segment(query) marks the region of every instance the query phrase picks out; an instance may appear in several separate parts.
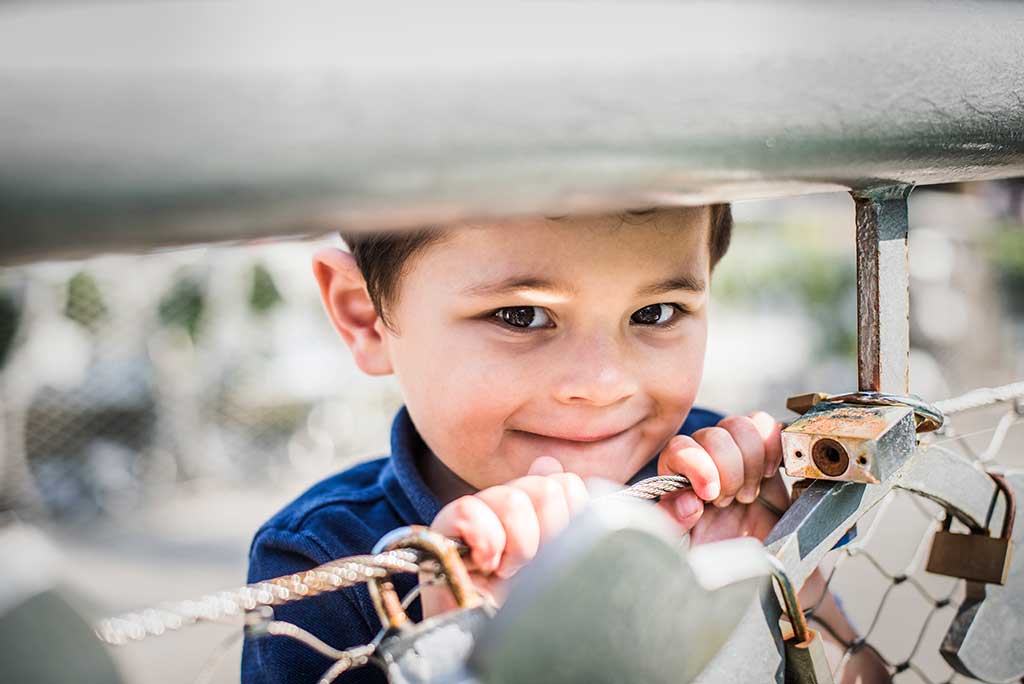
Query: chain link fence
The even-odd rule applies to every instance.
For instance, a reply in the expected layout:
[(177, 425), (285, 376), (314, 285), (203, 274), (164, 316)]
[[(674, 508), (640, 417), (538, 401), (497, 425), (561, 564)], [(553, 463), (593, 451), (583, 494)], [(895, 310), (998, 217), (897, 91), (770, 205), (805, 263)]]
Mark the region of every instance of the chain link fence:
[[(0, 271), (0, 410), (3, 454), (0, 469), (3, 508), (23, 513), (32, 509), (60, 521), (82, 522), (135, 509), (149, 493), (195, 481), (271, 481), (283, 471), (326, 472), (343, 460), (387, 445), (366, 437), (387, 435), (387, 421), (370, 431), (351, 429), (367, 415), (386, 421), (400, 399), (390, 383), (365, 383), (343, 353), (309, 282), (309, 242), (250, 246), (245, 249), (205, 248), (156, 255), (100, 257), (83, 262), (32, 265)], [(359, 416), (351, 402), (338, 402), (338, 395), (359, 392), (369, 409)]]
[[(978, 681), (958, 674), (941, 657), (939, 647), (964, 597), (965, 581), (929, 573), (924, 570), (935, 531), (941, 529), (946, 514), (939, 504), (897, 488), (858, 524), (858, 538), (830, 555), (822, 567), (826, 579), (824, 591), (804, 609), (812, 625), (830, 633), (843, 647), (835, 672), (836, 683), (856, 681), (844, 671), (851, 657), (863, 649), (871, 649), (882, 660), (895, 682), (923, 682), (927, 684)], [(924, 437), (925, 448), (954, 449), (992, 473), (1024, 465), (1021, 455), (1004, 448), (1008, 439), (1024, 420), (1024, 400), (1019, 396), (1007, 396), (994, 407), (979, 414), (952, 416), (940, 432)], [(844, 641), (829, 624), (815, 615), (827, 591), (835, 591), (858, 629), (858, 637)], [(999, 496), (991, 505), (988, 528), (998, 535), (1006, 503)], [(961, 432), (957, 424), (973, 426)], [(976, 427), (987, 422), (989, 427)]]

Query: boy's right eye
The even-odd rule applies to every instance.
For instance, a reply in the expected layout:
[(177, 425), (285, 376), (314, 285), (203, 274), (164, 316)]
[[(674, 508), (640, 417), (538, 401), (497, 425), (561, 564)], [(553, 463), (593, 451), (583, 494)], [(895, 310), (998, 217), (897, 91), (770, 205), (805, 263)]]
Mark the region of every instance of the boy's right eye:
[(503, 324), (510, 327), (524, 330), (553, 327), (553, 323), (545, 308), (536, 306), (522, 306), (520, 307), (507, 307), (496, 310), (493, 315)]

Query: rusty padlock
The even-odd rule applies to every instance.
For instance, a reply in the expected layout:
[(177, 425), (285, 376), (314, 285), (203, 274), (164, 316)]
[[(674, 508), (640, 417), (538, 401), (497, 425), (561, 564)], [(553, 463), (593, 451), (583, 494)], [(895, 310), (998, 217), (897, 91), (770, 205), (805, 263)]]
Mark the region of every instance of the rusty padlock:
[(936, 429), (942, 425), (943, 417), (941, 412), (914, 396), (900, 396), (871, 392), (857, 392), (848, 394), (831, 396), (819, 393), (791, 397), (787, 402), (787, 408), (803, 415), (783, 429), (782, 436), (786, 473), (793, 477), (857, 482), (876, 484), (886, 479), (899, 469), (915, 449), (917, 433)]
[(1015, 495), (1001, 475), (991, 474), (1006, 502), (1002, 531), (998, 538), (982, 533), (960, 534), (950, 530), (953, 516), (947, 513), (942, 529), (935, 534), (926, 568), (928, 572), (989, 584), (1005, 585), (1011, 562), (1014, 544), (1011, 538), (1015, 515)]
[(834, 680), (833, 674), (825, 653), (823, 641), (819, 633), (809, 628), (804, 614), (798, 600), (797, 591), (790, 581), (782, 563), (777, 557), (769, 555), (772, 571), (781, 592), (789, 624), (789, 630), (783, 629), (783, 635), (785, 651), (785, 684), (833, 684)]
[(388, 533), (373, 549), (375, 554), (402, 548), (414, 548), (427, 552), (439, 562), (447, 584), (458, 605), (457, 609), (414, 623), (410, 622), (390, 578), (374, 578), (367, 585), (382, 625), (388, 630), (374, 653), (392, 684), (424, 684), (442, 681), (455, 683), (470, 679), (466, 664), (477, 634), (495, 613), (494, 606), (483, 601), (473, 586), (456, 544), (426, 527), (412, 526)]

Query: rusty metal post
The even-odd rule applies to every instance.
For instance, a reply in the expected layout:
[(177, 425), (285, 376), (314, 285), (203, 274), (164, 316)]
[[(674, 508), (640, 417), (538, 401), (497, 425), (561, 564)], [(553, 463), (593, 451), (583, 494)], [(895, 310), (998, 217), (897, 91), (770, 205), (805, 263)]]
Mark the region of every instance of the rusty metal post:
[(912, 190), (912, 185), (898, 185), (852, 192), (856, 208), (857, 285), (858, 301), (858, 386), (860, 390), (884, 392), (903, 395), (909, 391), (909, 317), (908, 224), (907, 198)]

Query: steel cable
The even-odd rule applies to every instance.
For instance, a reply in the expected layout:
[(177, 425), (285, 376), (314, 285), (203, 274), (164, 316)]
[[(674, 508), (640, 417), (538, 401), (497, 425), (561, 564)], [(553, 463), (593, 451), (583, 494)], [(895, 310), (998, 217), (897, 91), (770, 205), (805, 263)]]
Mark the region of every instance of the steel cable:
[[(274, 607), (359, 584), (394, 573), (415, 573), (425, 559), (422, 553), (407, 548), (380, 554), (341, 558), (309, 570), (248, 585), (237, 589), (210, 594), (196, 599), (170, 603), (101, 620), (95, 627), (96, 634), (105, 643), (116, 645), (160, 635), (202, 622), (219, 622), (240, 617), (263, 606)], [(691, 485), (685, 476), (673, 475), (648, 478), (608, 496), (653, 500)]]

